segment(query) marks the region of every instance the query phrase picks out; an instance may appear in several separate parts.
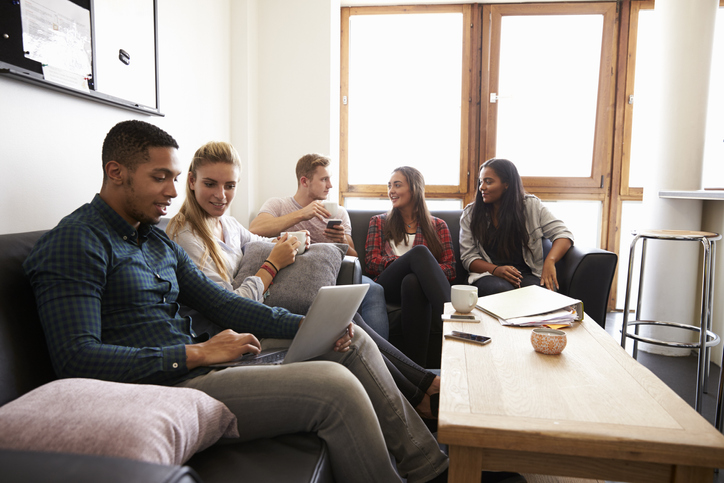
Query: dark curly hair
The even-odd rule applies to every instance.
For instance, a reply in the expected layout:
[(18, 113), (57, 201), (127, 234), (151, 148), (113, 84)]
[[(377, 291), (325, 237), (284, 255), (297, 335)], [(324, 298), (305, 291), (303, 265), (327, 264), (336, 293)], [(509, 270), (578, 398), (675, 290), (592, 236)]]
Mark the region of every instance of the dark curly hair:
[(115, 161), (124, 166), (132, 172), (140, 165), (149, 160), (148, 149), (152, 147), (170, 147), (178, 149), (178, 144), (172, 136), (156, 126), (146, 122), (137, 120), (131, 120), (118, 123), (109, 131), (105, 138), (102, 149), (102, 158), (104, 177), (104, 182), (107, 178), (105, 167), (108, 162)]

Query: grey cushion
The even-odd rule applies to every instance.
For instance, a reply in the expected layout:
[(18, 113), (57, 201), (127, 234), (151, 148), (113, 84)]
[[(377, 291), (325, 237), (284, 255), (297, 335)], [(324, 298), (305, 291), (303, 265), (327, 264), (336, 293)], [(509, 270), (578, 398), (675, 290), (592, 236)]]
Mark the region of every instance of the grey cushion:
[[(306, 314), (320, 287), (325, 286), (335, 285), (340, 267), (348, 246), (328, 243), (314, 243), (303, 254), (297, 255), (294, 263), (280, 270), (269, 290), (269, 296), (263, 301), (266, 305), (285, 308), (291, 312), (299, 314)], [(244, 246), (244, 254), (241, 265), (235, 279), (232, 284), (234, 288), (238, 287), (246, 277), (255, 275), (274, 247), (274, 243), (264, 242), (252, 242)]]
[(238, 437), (237, 419), (225, 405), (197, 389), (137, 384), (116, 383), (91, 379), (61, 379), (42, 386), (5, 405), (0, 408), (0, 448), (7, 449), (112, 456), (162, 464), (181, 465), (195, 453), (210, 446), (222, 437)]

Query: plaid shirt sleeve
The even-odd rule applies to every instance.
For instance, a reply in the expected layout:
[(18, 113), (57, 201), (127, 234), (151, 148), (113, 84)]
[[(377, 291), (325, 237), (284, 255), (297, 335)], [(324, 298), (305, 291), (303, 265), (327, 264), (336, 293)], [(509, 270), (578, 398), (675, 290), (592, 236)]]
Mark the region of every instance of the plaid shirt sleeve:
[(29, 276), (35, 292), (39, 313), (55, 370), (60, 377), (83, 377), (125, 382), (140, 381), (154, 374), (164, 373), (170, 377), (178, 377), (187, 372), (185, 349), (183, 343), (162, 347), (137, 347), (104, 343), (101, 324), (101, 301), (105, 294), (108, 261), (110, 256), (104, 243), (87, 226), (65, 225), (53, 230), (40, 239), (25, 263), (25, 269)]
[(375, 278), (379, 276), (385, 268), (397, 258), (386, 250), (386, 243), (382, 239), (385, 219), (384, 215), (378, 215), (371, 218), (370, 221), (365, 246), (365, 269), (368, 274)]
[(447, 225), (445, 221), (441, 219), (433, 217), (438, 237), (442, 245), (443, 251), (442, 261), (439, 264), (448, 281), (453, 281), (456, 276), (456, 263), (452, 243), (452, 239)]

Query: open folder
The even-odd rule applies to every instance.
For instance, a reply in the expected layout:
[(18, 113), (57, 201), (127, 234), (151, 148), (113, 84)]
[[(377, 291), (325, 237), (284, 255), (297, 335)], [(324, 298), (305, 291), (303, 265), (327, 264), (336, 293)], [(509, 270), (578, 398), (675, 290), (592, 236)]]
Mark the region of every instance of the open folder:
[(525, 326), (554, 324), (559, 325), (569, 325), (573, 322), (583, 320), (583, 302), (536, 285), (534, 285), (490, 295), (479, 297), (476, 308), (498, 319), (504, 325), (518, 325)]

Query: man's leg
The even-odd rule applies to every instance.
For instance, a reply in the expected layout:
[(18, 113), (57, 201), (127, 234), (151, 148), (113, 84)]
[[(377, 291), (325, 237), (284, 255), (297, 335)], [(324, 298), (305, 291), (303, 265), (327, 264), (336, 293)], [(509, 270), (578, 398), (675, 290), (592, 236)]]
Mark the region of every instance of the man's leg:
[(447, 456), (441, 452), (437, 442), (410, 404), (398, 391), (377, 347), (371, 338), (360, 327), (355, 327), (355, 335), (350, 350), (342, 353), (331, 352), (321, 357), (327, 360), (334, 360), (347, 367), (363, 385), (373, 405), (388, 448), (397, 460), (399, 473), (410, 483), (426, 482), (443, 472), (448, 466)]
[(368, 283), (370, 287), (358, 310), (359, 313), (365, 321), (378, 335), (382, 336), (385, 340), (389, 340), (389, 324), (385, 296), (383, 287), (375, 282), (367, 276), (362, 276), (362, 283)]
[(379, 481), (390, 482), (400, 481), (392, 465), (376, 415), (364, 388), (347, 369), (338, 364), (322, 361), (313, 361), (286, 365), (241, 367), (223, 369), (177, 384), (179, 386), (196, 388), (223, 402), (237, 416), (240, 438), (244, 441), (300, 432), (316, 432), (326, 443), (336, 481), (365, 482)]

